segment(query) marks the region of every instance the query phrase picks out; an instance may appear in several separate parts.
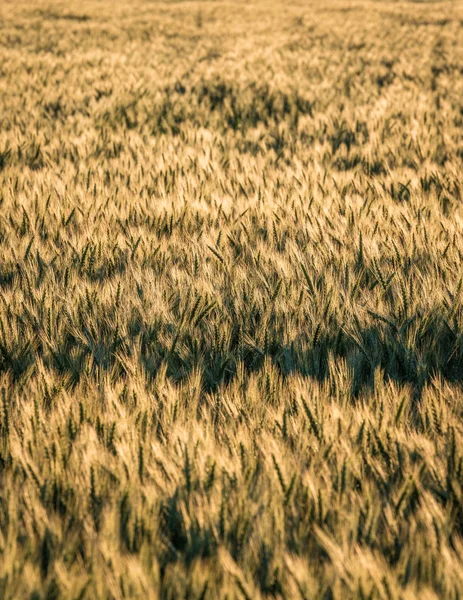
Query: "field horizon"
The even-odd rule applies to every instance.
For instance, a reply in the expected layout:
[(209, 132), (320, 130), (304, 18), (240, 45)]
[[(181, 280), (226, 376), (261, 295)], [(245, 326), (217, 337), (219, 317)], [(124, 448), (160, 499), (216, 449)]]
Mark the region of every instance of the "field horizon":
[(463, 597), (463, 2), (295, 1), (208, 2), (3, 0), (0, 9), (0, 599), (5, 600), (119, 600), (312, 599), (457, 600)]

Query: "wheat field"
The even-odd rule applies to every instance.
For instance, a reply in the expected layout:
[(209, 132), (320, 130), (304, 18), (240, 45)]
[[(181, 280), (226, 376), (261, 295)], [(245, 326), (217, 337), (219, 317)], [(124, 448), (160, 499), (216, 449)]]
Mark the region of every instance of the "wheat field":
[(180, 2), (109, 0), (2, 0), (0, 8), (0, 599), (5, 600), (237, 599), (336, 600), (463, 599), (463, 3), (346, 0), (279, 2), (275, 0)]

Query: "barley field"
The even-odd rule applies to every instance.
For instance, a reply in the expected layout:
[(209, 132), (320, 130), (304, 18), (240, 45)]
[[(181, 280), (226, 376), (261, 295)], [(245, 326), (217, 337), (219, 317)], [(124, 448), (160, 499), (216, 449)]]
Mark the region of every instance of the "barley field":
[(0, 7), (0, 599), (5, 600), (236, 600), (462, 599), (463, 588), (463, 3), (372, 0), (280, 1), (2, 0)]

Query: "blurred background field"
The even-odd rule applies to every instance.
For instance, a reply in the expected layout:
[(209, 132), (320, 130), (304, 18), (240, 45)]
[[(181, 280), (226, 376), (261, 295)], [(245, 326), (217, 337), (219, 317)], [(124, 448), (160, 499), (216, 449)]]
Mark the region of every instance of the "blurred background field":
[(227, 2), (83, 1), (78, 3), (4, 0), (0, 7), (0, 597), (4, 599), (313, 599), (457, 599), (463, 596), (463, 229), (463, 2)]

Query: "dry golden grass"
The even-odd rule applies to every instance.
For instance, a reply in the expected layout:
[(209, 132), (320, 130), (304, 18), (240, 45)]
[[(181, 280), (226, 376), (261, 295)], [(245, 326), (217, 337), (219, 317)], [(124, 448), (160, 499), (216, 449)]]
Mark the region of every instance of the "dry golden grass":
[(0, 12), (0, 593), (1, 599), (217, 599), (457, 599), (463, 597), (463, 226), (463, 6), (461, 2), (279, 2), (2, 1)]

